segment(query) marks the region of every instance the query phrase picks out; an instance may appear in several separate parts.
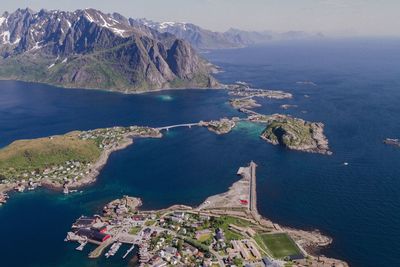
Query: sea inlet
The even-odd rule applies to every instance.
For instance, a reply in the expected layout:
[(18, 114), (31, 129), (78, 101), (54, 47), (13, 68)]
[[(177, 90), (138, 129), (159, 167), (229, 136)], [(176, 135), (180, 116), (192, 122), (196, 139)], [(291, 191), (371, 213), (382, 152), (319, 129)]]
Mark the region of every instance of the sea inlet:
[[(259, 88), (282, 89), (295, 95), (291, 100), (258, 100), (262, 106), (254, 110), (265, 114), (280, 113), (290, 114), (307, 120), (323, 122), (334, 155), (328, 156), (291, 151), (264, 142), (258, 137), (263, 128), (243, 122), (227, 135), (216, 135), (203, 128), (182, 128), (170, 130), (162, 139), (138, 139), (129, 148), (113, 153), (95, 183), (74, 194), (65, 195), (45, 190), (14, 194), (7, 204), (0, 208), (0, 233), (3, 240), (0, 244), (2, 266), (126, 266), (135, 264), (118, 256), (108, 260), (103, 257), (93, 260), (87, 258), (89, 247), (82, 252), (76, 251), (74, 244), (64, 242), (65, 234), (79, 215), (98, 213), (107, 202), (125, 195), (140, 197), (143, 201), (143, 209), (159, 209), (178, 203), (198, 206), (208, 196), (224, 192), (236, 179), (237, 166), (243, 166), (252, 160), (257, 162), (257, 192), (258, 210), (264, 216), (284, 225), (306, 229), (317, 228), (334, 238), (334, 243), (323, 254), (345, 260), (352, 266), (395, 266), (400, 262), (398, 240), (400, 233), (400, 169), (400, 150), (395, 147), (382, 145), (382, 140), (388, 137), (399, 138), (400, 90), (400, 46), (397, 40), (345, 40), (333, 41), (288, 43), (234, 50), (223, 50), (205, 54), (211, 61), (223, 67), (225, 71), (217, 76), (222, 82), (246, 81)], [(231, 108), (228, 102), (230, 97), (226, 91), (202, 90), (175, 90), (137, 95), (127, 95), (89, 90), (62, 89), (45, 85), (8, 81), (0, 81), (0, 146), (5, 146), (15, 140), (33, 138), (65, 133), (72, 130), (85, 130), (119, 125), (123, 126), (134, 125), (162, 126), (243, 115)], [(280, 106), (285, 104), (296, 105), (296, 108), (284, 110)], [(297, 81), (313, 81), (313, 85)]]

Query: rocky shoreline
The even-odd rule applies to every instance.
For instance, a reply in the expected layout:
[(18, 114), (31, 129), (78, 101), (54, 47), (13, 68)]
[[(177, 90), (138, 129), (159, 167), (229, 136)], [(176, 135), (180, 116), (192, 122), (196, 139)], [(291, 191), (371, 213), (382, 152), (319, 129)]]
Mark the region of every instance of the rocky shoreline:
[(236, 122), (239, 121), (239, 118), (235, 117), (231, 119), (225, 118), (223, 118), (219, 120), (214, 120), (206, 122), (205, 121), (201, 121), (199, 122), (199, 126), (205, 127), (210, 131), (220, 135), (229, 133), (236, 125)]
[(100, 172), (106, 164), (110, 156), (113, 152), (118, 151), (124, 149), (133, 144), (133, 138), (126, 137), (123, 143), (108, 149), (104, 150), (97, 161), (91, 165), (91, 172), (85, 176), (81, 179), (68, 184), (58, 183), (51, 180), (46, 180), (42, 182), (42, 186), (49, 189), (56, 191), (62, 191), (66, 188), (71, 189), (76, 189), (84, 187), (91, 184), (95, 182)]
[(296, 118), (283, 114), (266, 115), (257, 113), (250, 110), (242, 109), (241, 111), (248, 114), (248, 120), (252, 122), (266, 124), (266, 127), (260, 136), (264, 140), (274, 145), (281, 145), (289, 149), (298, 151), (328, 155), (334, 154), (330, 151), (329, 142), (327, 138), (324, 134), (324, 124), (319, 122), (308, 122), (302, 119)]
[(303, 136), (294, 129), (286, 119), (282, 121), (276, 121), (275, 120), (276, 124), (270, 124), (263, 132), (260, 137), (264, 140), (274, 145), (281, 145), (289, 149), (294, 150), (305, 152), (313, 153), (317, 153), (326, 155), (330, 155), (334, 154), (329, 150), (329, 144), (328, 140), (324, 134), (324, 124), (322, 123), (307, 122), (301, 119), (290, 119), (296, 122), (300, 127), (304, 127), (307, 136)]

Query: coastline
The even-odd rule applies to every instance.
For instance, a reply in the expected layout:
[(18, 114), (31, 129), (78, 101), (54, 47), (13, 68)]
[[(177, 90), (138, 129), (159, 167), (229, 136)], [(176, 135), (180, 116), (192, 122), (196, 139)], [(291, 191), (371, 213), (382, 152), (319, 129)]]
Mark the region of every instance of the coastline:
[(137, 95), (149, 93), (165, 91), (174, 90), (230, 90), (223, 84), (218, 84), (221, 86), (209, 87), (195, 87), (197, 86), (189, 87), (169, 87), (153, 89), (149, 88), (148, 90), (136, 90), (132, 91), (113, 89), (108, 89), (92, 87), (77, 87), (65, 85), (61, 85), (56, 83), (42, 82), (38, 81), (34, 81), (19, 79), (12, 78), (8, 79), (6, 78), (0, 77), (0, 81), (11, 81), (25, 83), (33, 83), (38, 84), (55, 87), (56, 89), (85, 90), (103, 92), (113, 93), (117, 93), (125, 95)]
[[(240, 203), (241, 199), (251, 199), (251, 189), (256, 195), (256, 185), (248, 182), (250, 178), (245, 176), (249, 176), (242, 166), (238, 171), (238, 175), (242, 177), (230, 186), (227, 191), (214, 195), (210, 196), (201, 204), (197, 207), (193, 208), (193, 212), (202, 212), (204, 211), (211, 214), (236, 216), (243, 219), (249, 220), (255, 223), (270, 229), (274, 232), (281, 233), (288, 233), (303, 251), (308, 255), (316, 257), (321, 256), (316, 253), (319, 249), (329, 246), (333, 242), (333, 238), (323, 234), (317, 229), (309, 231), (286, 226), (282, 226), (265, 217), (259, 213), (257, 207), (251, 209), (250, 204), (244, 206), (240, 204), (233, 205), (233, 203)], [(347, 263), (343, 262), (344, 266), (348, 266)], [(255, 179), (255, 167), (254, 169), (254, 181)], [(249, 192), (247, 196), (245, 191)]]
[[(82, 188), (91, 184), (95, 182), (97, 178), (101, 171), (107, 163), (109, 158), (111, 154), (117, 151), (122, 150), (126, 148), (134, 143), (134, 138), (161, 138), (162, 134), (155, 136), (149, 135), (145, 135), (139, 136), (131, 133), (127, 133), (124, 137), (121, 143), (105, 149), (102, 151), (99, 157), (90, 167), (90, 172), (80, 179), (66, 185), (63, 183), (55, 182), (49, 179), (44, 179), (40, 182), (40, 186), (47, 189), (58, 192), (62, 192), (66, 188), (74, 190)], [(15, 182), (14, 183), (0, 184), (0, 194), (4, 194), (13, 191), (21, 183)]]
[[(113, 242), (96, 243), (88, 241), (100, 245), (90, 253), (89, 257), (100, 257), (104, 249), (114, 242), (119, 242), (131, 244), (138, 242), (143, 245), (145, 241), (140, 241), (135, 235), (128, 237), (125, 228), (120, 226), (119, 221), (124, 221), (133, 214), (150, 218), (149, 224), (143, 224), (150, 229), (155, 229), (159, 232), (165, 230), (161, 224), (157, 226), (157, 221), (164, 222), (173, 214), (184, 214), (206, 218), (233, 218), (246, 223), (240, 226), (230, 224), (229, 228), (236, 232), (241, 233), (241, 239), (245, 239), (254, 244), (261, 253), (277, 266), (285, 266), (288, 262), (297, 266), (319, 266), (324, 267), (328, 266), (345, 267), (350, 266), (344, 261), (327, 257), (320, 255), (319, 250), (329, 245), (333, 242), (332, 238), (323, 234), (317, 229), (309, 231), (282, 226), (259, 214), (256, 205), (256, 198), (252, 197), (252, 193), (256, 194), (256, 164), (252, 161), (248, 167), (240, 167), (237, 173), (241, 178), (232, 184), (226, 192), (210, 196), (201, 204), (196, 207), (176, 204), (166, 208), (157, 210), (143, 210), (139, 209), (143, 202), (139, 197), (124, 196), (120, 199), (115, 199), (104, 206), (103, 215), (98, 217), (97, 223), (104, 223)], [(288, 236), (295, 244), (300, 254), (292, 258), (275, 257), (270, 247), (265, 250), (265, 243), (259, 239), (262, 235), (272, 236), (279, 235)], [(69, 232), (66, 240), (81, 242), (82, 237), (73, 232)], [(210, 246), (210, 252), (214, 254), (219, 262), (223, 264), (222, 257), (218, 257), (218, 252)], [(178, 237), (183, 240), (188, 240), (180, 233)], [(248, 199), (249, 203), (243, 204), (242, 199)], [(88, 217), (83, 216), (78, 219)], [(258, 262), (262, 262), (260, 257)]]
[[(126, 148), (134, 143), (133, 138), (126, 138), (125, 142), (124, 142), (118, 146), (113, 147), (109, 149), (104, 150), (101, 154), (99, 158), (91, 167), (91, 172), (78, 181), (68, 184), (68, 189), (77, 189), (82, 188), (95, 182), (100, 172), (107, 163), (109, 158), (112, 153)], [(43, 187), (56, 191), (63, 191), (64, 185), (59, 183), (55, 183), (49, 180), (45, 180), (41, 183)]]
[[(275, 230), (289, 232), (290, 236), (297, 237), (302, 242), (305, 240), (310, 244), (305, 246), (308, 254), (312, 255), (312, 250), (324, 247), (332, 243), (333, 239), (320, 233), (318, 230), (314, 231), (309, 231), (299, 230), (288, 227), (279, 226), (256, 212), (255, 213), (259, 219), (258, 220), (258, 224), (266, 226), (273, 226)], [(136, 136), (128, 133), (124, 138), (123, 142), (117, 146), (114, 146), (103, 151), (98, 159), (91, 167), (91, 172), (78, 181), (68, 184), (68, 189), (75, 189), (84, 187), (95, 182), (100, 172), (107, 162), (110, 156), (113, 152), (121, 150), (133, 144)], [(44, 187), (56, 191), (62, 191), (64, 186), (63, 184), (52, 182), (48, 180), (43, 180), (41, 184)], [(175, 209), (189, 209), (196, 211), (201, 207), (194, 208), (183, 205), (175, 205), (166, 209), (166, 210)], [(0, 184), (0, 193), (11, 191), (16, 184), (12, 184), (4, 187), (3, 189)], [(152, 91), (148, 91), (128, 93), (129, 94), (149, 93), (157, 91), (170, 90), (174, 89), (179, 90), (179, 88), (172, 88), (168, 89), (159, 89)], [(228, 192), (219, 195), (211, 196), (210, 198), (217, 198), (226, 197), (221, 195), (223, 195), (231, 191), (235, 187), (235, 183), (229, 188)], [(110, 92), (119, 92), (117, 91), (113, 91), (98, 89), (93, 89), (96, 90)], [(209, 128), (209, 130), (217, 134), (222, 134), (220, 133)], [(182, 90), (191, 90), (196, 88), (182, 88)], [(212, 90), (212, 88), (200, 88), (203, 90)], [(143, 138), (150, 137), (155, 137), (153, 136), (139, 136)], [(159, 138), (163, 137), (161, 133), (158, 137)], [(209, 212), (213, 214), (217, 214), (213, 211)], [(218, 88), (228, 90), (227, 88)], [(67, 87), (58, 87), (61, 88), (69, 88)], [(19, 82), (25, 82), (24, 80)], [(78, 87), (73, 89), (79, 89)], [(87, 89), (86, 87), (81, 89)]]

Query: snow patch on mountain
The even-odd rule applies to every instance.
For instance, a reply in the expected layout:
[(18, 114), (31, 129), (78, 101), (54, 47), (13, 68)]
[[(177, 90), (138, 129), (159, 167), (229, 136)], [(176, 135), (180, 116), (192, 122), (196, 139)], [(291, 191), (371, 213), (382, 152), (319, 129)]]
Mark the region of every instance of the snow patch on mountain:
[(2, 25), (6, 19), (5, 17), (0, 17), (0, 26), (2, 26)]

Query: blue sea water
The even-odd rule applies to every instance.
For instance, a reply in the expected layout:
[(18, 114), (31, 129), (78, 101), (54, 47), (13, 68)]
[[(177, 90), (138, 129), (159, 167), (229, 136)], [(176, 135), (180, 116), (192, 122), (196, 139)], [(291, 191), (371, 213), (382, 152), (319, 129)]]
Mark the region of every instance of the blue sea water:
[[(88, 260), (89, 247), (82, 253), (74, 249), (76, 244), (62, 242), (73, 220), (82, 214), (98, 213), (106, 202), (126, 194), (141, 197), (145, 208), (160, 208), (179, 203), (194, 205), (201, 203), (207, 196), (225, 191), (235, 181), (237, 168), (253, 160), (259, 165), (257, 179), (258, 208), (263, 215), (281, 224), (304, 229), (318, 229), (334, 238), (334, 243), (322, 252), (326, 255), (346, 260), (353, 266), (398, 266), (400, 262), (400, 247), (398, 241), (400, 234), (400, 149), (382, 144), (385, 137), (400, 137), (400, 40), (331, 40), (312, 42), (272, 43), (266, 46), (232, 50), (218, 50), (203, 55), (225, 70), (217, 76), (222, 82), (247, 81), (255, 87), (287, 90), (295, 96), (290, 100), (260, 100), (263, 106), (255, 110), (268, 114), (277, 112), (286, 113), (309, 120), (323, 122), (334, 155), (328, 156), (290, 151), (263, 142), (258, 136), (262, 128), (249, 124), (241, 124), (230, 134), (218, 136), (202, 128), (178, 129), (169, 132), (161, 139), (140, 139), (127, 149), (114, 153), (94, 184), (86, 188), (80, 193), (66, 196), (45, 190), (13, 195), (8, 204), (0, 208), (0, 246), (1, 266), (126, 266), (134, 264), (117, 256), (113, 259)], [(214, 119), (224, 116), (242, 116), (227, 104), (229, 97), (226, 91), (200, 90), (176, 90), (138, 95), (125, 95), (98, 91), (62, 89), (44, 85), (9, 81), (0, 81), (0, 147), (18, 139), (38, 137), (64, 133), (72, 130), (135, 124), (157, 126)], [(284, 110), (279, 107), (283, 104), (293, 104), (299, 107)], [(311, 80), (318, 86), (304, 85), (295, 82)]]

